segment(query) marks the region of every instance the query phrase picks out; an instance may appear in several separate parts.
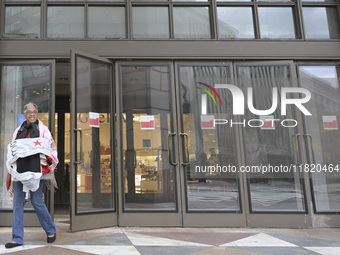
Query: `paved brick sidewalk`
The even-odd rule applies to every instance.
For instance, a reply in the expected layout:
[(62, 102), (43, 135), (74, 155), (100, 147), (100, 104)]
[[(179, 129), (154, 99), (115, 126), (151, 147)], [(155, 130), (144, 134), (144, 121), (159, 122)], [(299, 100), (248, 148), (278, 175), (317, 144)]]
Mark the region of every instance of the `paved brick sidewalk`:
[(340, 254), (340, 229), (336, 228), (320, 229), (248, 229), (242, 228), (238, 229), (232, 228), (138, 228), (117, 227), (77, 232), (73, 233), (69, 231), (69, 225), (61, 221), (57, 221), (58, 230), (56, 242), (52, 245), (46, 244), (46, 236), (42, 228), (30, 227), (25, 227), (25, 242), (23, 246), (7, 250), (3, 245), (11, 239), (11, 228), (0, 228), (0, 253), (20, 254), (27, 255), (50, 254), (61, 255), (101, 254), (130, 255), (216, 255), (220, 254), (245, 255), (252, 254), (257, 255), (264, 254), (311, 255), (316, 254), (331, 255)]

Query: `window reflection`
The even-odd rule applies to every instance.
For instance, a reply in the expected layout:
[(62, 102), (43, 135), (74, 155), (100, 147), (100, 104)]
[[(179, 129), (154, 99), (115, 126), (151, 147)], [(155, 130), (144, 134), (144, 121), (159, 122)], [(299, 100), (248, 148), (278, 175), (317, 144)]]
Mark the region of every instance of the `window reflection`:
[[(302, 180), (298, 172), (290, 171), (286, 172), (282, 171), (263, 173), (247, 173), (249, 191), (250, 189), (251, 211), (261, 212), (276, 211), (305, 211), (303, 188)], [(279, 124), (266, 127), (251, 127), (246, 125), (244, 129), (245, 152), (247, 166), (288, 166), (295, 164), (291, 141), (295, 134), (295, 129), (284, 127)], [(254, 95), (254, 108), (264, 110), (271, 108), (273, 97), (272, 88), (291, 87), (290, 75), (290, 70), (289, 66), (239, 66), (238, 70), (239, 84), (245, 94), (248, 87), (252, 87)], [(282, 119), (280, 105), (279, 103), (276, 110), (271, 116), (267, 115), (265, 118)], [(292, 106), (287, 106), (287, 114), (284, 119), (294, 119)], [(245, 115), (245, 120), (256, 119), (262, 118), (247, 111)]]
[(167, 2), (170, 0), (131, 0), (134, 2)]
[(251, 0), (237, 0), (239, 1), (231, 0), (217, 0), (217, 2), (251, 2)]
[(209, 7), (173, 7), (174, 23), (174, 37), (179, 39), (192, 38), (204, 39), (211, 38)]
[(82, 213), (106, 210), (113, 210), (115, 207), (114, 203), (112, 170), (111, 145), (111, 118), (110, 111), (111, 107), (110, 98), (110, 93), (112, 86), (110, 73), (111, 69), (110, 64), (105, 63), (88, 59), (84, 57), (76, 56), (76, 70), (77, 74), (75, 87), (77, 96), (76, 105), (76, 144), (74, 149), (76, 150), (75, 159), (79, 163), (75, 164), (77, 181), (76, 212)]
[(133, 23), (133, 38), (137, 39), (156, 38), (170, 38), (169, 25), (169, 16), (167, 7), (132, 7)]
[(88, 7), (88, 38), (103, 38), (107, 39), (112, 38), (118, 39), (119, 38), (126, 38), (125, 17), (125, 7)]
[(125, 0), (91, 0), (91, 2), (122, 2), (123, 1), (124, 3)]
[(337, 2), (337, 0), (302, 0), (302, 2)]
[(327, 171), (316, 171), (311, 174), (311, 178), (313, 193), (315, 204), (315, 210), (318, 212), (340, 212), (340, 198), (339, 194), (340, 188), (340, 173), (335, 169), (340, 167), (340, 163), (338, 149), (340, 141), (338, 122), (340, 118), (340, 103), (339, 74), (340, 68), (333, 66), (299, 66), (299, 71), (300, 83), (302, 87), (306, 88), (311, 92), (313, 100), (309, 101), (306, 106), (311, 110), (312, 116), (305, 117), (306, 127), (306, 133), (311, 135), (312, 140), (308, 141), (309, 157), (309, 161), (321, 167), (326, 167)]
[(171, 0), (174, 2), (189, 2), (187, 1), (194, 2), (207, 2), (211, 0)]
[(229, 66), (180, 66), (180, 78), (181, 94), (183, 117), (183, 127), (184, 133), (188, 135), (188, 140), (189, 158), (184, 157), (189, 164), (185, 169), (186, 185), (187, 207), (188, 211), (240, 211), (239, 196), (238, 173), (229, 171), (210, 172), (211, 167), (225, 167), (229, 166), (236, 167), (236, 158), (234, 140), (234, 129), (227, 125), (212, 125), (211, 121), (214, 119), (232, 119), (231, 94), (226, 91), (228, 90), (216, 89), (221, 98), (222, 104), (215, 105), (213, 100), (207, 100), (207, 113), (202, 116), (201, 109), (201, 105), (202, 95), (207, 95), (204, 91), (198, 88), (206, 88), (202, 83), (207, 84), (213, 87), (217, 84), (225, 84), (230, 83), (230, 73)]
[(295, 0), (255, 0), (258, 2), (292, 2)]
[(5, 12), (5, 37), (26, 38), (40, 38), (40, 21), (41, 23), (40, 16), (40, 7), (22, 6), (19, 7), (14, 6), (6, 7)]
[(47, 10), (47, 38), (84, 38), (85, 33), (84, 30), (84, 7), (69, 7), (50, 6)]
[(249, 38), (255, 38), (254, 31), (253, 18), (252, 9), (249, 7), (218, 7), (217, 10), (218, 18), (219, 34), (219, 38), (224, 39)]
[(295, 32), (293, 15), (292, 8), (286, 7), (262, 7), (258, 8), (259, 14), (260, 36), (263, 39), (295, 39), (296, 37)]
[[(301, 14), (297, 12), (297, 2), (292, 0), (217, 0), (217, 6), (213, 6), (212, 10), (208, 4), (209, 0), (131, 0), (136, 4), (132, 6), (126, 5), (126, 0), (97, 0), (89, 2), (101, 2), (105, 5), (96, 6), (87, 4), (88, 0), (70, 0), (74, 5), (60, 6), (64, 0), (45, 0), (49, 3), (47, 7), (47, 24), (41, 24), (45, 21), (41, 17), (41, 3), (37, 3), (33, 6), (9, 6), (17, 3), (5, 3), (5, 25), (3, 37), (16, 38), (39, 38), (43, 37), (50, 38), (124, 39), (128, 38), (127, 31), (131, 31), (133, 39), (214, 39), (215, 24), (212, 20), (217, 19), (218, 39), (301, 39), (300, 34), (304, 33), (306, 39), (340, 39), (339, 15), (336, 0), (302, 0), (303, 6)], [(131, 28), (126, 21), (126, 13), (130, 11), (132, 12), (132, 19)], [(42, 25), (47, 26), (47, 33), (40, 34)], [(143, 6), (142, 2), (153, 2), (155, 6)], [(303, 18), (304, 30), (300, 31), (300, 22)], [(6, 0), (5, 2), (16, 2), (16, 0)], [(42, 1), (33, 0), (32, 4)], [(182, 2), (188, 2), (184, 6)], [(120, 6), (115, 5), (120, 2)], [(207, 1), (207, 5), (202, 4)]]
[(340, 38), (338, 16), (336, 8), (316, 7), (303, 7), (303, 16), (305, 29), (306, 39), (336, 39)]
[[(6, 180), (7, 170), (6, 166), (7, 146), (11, 141), (14, 130), (24, 121), (23, 108), (27, 103), (32, 102), (37, 103), (39, 111), (38, 117), (47, 127), (49, 123), (50, 99), (51, 67), (49, 64), (34, 64), (30, 65), (1, 65), (1, 84), (0, 89), (1, 103), (3, 104), (0, 122), (0, 171), (3, 175), (2, 181), (0, 184), (0, 209), (12, 209), (12, 202), (6, 189)], [(34, 209), (30, 202), (25, 205), (26, 208)]]
[[(5, 0), (5, 2), (22, 2), (22, 0)], [(31, 0), (29, 1), (36, 2), (40, 2), (43, 0)]]
[(174, 211), (177, 209), (175, 172), (174, 166), (170, 164), (169, 158), (170, 154), (174, 155), (174, 150), (170, 148), (174, 141), (171, 136), (173, 129), (170, 91), (169, 66), (142, 66), (122, 66), (121, 71), (122, 83), (123, 111), (122, 118), (123, 122), (124, 176), (124, 210), (143, 211), (153, 210), (170, 211)]

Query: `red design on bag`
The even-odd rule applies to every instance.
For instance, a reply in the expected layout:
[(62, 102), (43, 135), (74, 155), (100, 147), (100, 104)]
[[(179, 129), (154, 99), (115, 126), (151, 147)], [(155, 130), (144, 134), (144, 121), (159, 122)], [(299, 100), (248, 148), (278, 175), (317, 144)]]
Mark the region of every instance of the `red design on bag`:
[(45, 165), (41, 165), (42, 170), (42, 174), (48, 174), (50, 171), (50, 166), (52, 163), (52, 158), (50, 156), (46, 156), (46, 160), (47, 164), (45, 167)]

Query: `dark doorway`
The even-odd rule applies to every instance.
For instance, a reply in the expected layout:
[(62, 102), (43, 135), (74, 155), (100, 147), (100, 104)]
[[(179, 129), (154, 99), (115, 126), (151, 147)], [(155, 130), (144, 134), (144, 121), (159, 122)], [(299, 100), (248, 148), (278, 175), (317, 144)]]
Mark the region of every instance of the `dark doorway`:
[(69, 215), (70, 211), (70, 175), (69, 177), (70, 169), (69, 165), (70, 157), (70, 109), (70, 63), (66, 61), (66, 62), (56, 63), (56, 102), (55, 106), (56, 120), (56, 140), (58, 151), (59, 164), (55, 172), (58, 188), (55, 193), (54, 203), (55, 205), (55, 215), (62, 215), (66, 214)]

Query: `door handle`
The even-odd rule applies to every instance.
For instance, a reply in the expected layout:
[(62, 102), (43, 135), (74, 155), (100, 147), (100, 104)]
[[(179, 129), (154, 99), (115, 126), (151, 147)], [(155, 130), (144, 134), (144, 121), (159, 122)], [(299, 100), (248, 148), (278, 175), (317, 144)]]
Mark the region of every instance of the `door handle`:
[(172, 150), (173, 150), (172, 143), (172, 137), (176, 135), (176, 132), (175, 132), (168, 134), (168, 150), (169, 162), (170, 164), (175, 166), (179, 164), (173, 161)]
[(185, 142), (184, 146), (185, 144), (185, 157), (187, 161), (188, 162), (184, 162), (184, 161), (180, 164), (183, 165), (187, 165), (191, 164), (189, 162), (189, 144), (188, 135), (185, 133), (180, 133), (180, 136), (184, 137)]
[(292, 156), (293, 156), (295, 165), (297, 165), (296, 156), (296, 154), (294, 148), (295, 138), (295, 134), (291, 136), (291, 139), (290, 144)]
[(79, 161), (75, 161), (74, 164), (79, 164), (83, 162), (83, 134), (81, 129), (74, 129), (75, 134), (76, 136), (78, 131), (80, 134), (80, 159)]
[(134, 151), (134, 168), (138, 167), (137, 166), (137, 154), (135, 150)]
[[(308, 134), (304, 134), (304, 136), (306, 139), (307, 141), (309, 137), (310, 142), (310, 146), (312, 155), (312, 162), (310, 162), (315, 164), (316, 163), (315, 159), (314, 148), (313, 144), (312, 135)], [(307, 143), (308, 145), (308, 142)]]
[[(300, 153), (299, 148), (300, 148), (298, 139), (299, 139), (300, 136), (303, 136), (299, 133), (292, 135), (291, 139), (292, 147), (293, 148), (294, 148), (295, 145), (295, 152), (294, 154), (294, 149), (293, 151), (294, 159), (296, 164), (296, 165), (300, 165), (301, 164), (300, 157)], [(296, 157), (295, 156), (296, 154)], [(295, 159), (296, 158), (296, 161)]]

